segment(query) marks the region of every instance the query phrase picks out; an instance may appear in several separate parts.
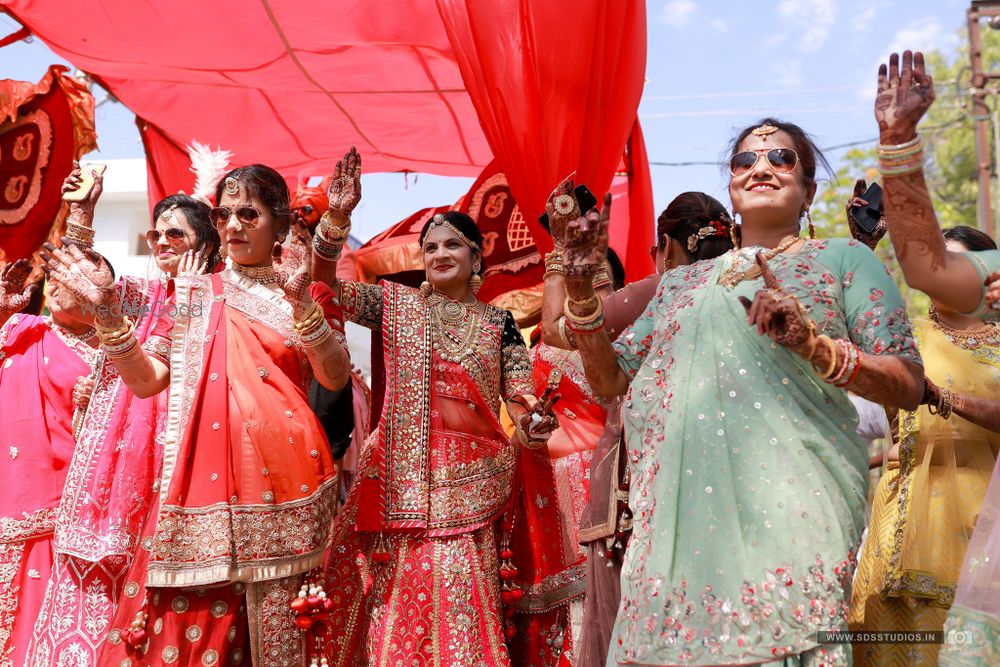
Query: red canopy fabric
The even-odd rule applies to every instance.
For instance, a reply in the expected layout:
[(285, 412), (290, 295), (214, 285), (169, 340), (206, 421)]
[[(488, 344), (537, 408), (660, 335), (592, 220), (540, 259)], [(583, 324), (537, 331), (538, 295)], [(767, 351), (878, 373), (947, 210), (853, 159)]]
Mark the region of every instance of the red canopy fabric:
[(317, 175), (331, 172), (337, 159), (353, 144), (362, 152), (366, 171), (413, 171), (449, 175), (477, 176), (492, 157), (465, 88), (434, 2), (401, 3), (391, 0), (316, 3), (227, 0), (172, 0), (168, 2), (135, 2), (131, 0), (0, 0), (0, 5), (61, 56), (89, 73), (153, 129), (142, 134), (157, 176), (150, 181), (157, 197), (183, 189), (190, 193), (194, 178), (192, 173), (156, 163), (159, 157), (194, 140), (233, 151), (233, 165), (263, 162), (281, 171), (293, 186), (299, 174)]
[(644, 81), (646, 47), (645, 0), (577, 0), (573, 2), (529, 2), (513, 0), (437, 0), (448, 34), (484, 132), (510, 183), (510, 188), (542, 249), (551, 249), (551, 242), (536, 222), (549, 195), (560, 180), (575, 170), (577, 183), (587, 184), (598, 198), (608, 190), (634, 123)]

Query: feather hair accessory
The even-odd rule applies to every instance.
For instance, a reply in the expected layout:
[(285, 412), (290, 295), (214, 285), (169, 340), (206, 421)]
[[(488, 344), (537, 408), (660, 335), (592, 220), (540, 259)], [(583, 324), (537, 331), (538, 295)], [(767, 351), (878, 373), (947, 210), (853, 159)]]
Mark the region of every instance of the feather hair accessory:
[(191, 196), (212, 206), (211, 199), (214, 195), (218, 182), (227, 171), (232, 152), (227, 150), (219, 150), (213, 151), (206, 145), (196, 140), (192, 140), (191, 144), (185, 147), (191, 161), (190, 171), (195, 174), (196, 178), (194, 189)]

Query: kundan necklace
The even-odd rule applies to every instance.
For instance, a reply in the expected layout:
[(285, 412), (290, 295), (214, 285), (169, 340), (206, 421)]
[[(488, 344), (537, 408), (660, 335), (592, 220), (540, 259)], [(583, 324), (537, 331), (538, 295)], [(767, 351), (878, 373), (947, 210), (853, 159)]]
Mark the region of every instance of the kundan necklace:
[(235, 272), (255, 282), (265, 285), (279, 284), (277, 274), (274, 269), (273, 265), (259, 266), (246, 266), (233, 262), (232, 267)]
[[(727, 287), (733, 287), (743, 281), (756, 278), (761, 275), (761, 270), (756, 261), (755, 255), (749, 258), (750, 266), (745, 270), (739, 270), (739, 264), (746, 258), (740, 254), (740, 250), (735, 248), (732, 252), (734, 256), (730, 268), (719, 278), (718, 283)], [(787, 250), (801, 239), (797, 236), (789, 236), (784, 239), (774, 248), (763, 252), (763, 256), (768, 261)]]
[(466, 303), (456, 301), (434, 292), (428, 300), (435, 346), (440, 356), (447, 361), (459, 363), (475, 351), (475, 341), (480, 328), (480, 317), (478, 302)]
[(939, 317), (932, 307), (929, 314), (935, 328), (955, 342), (959, 343), (968, 348), (973, 348), (983, 344), (994, 346), (1000, 346), (1000, 328), (990, 323), (986, 323), (982, 326), (973, 329), (963, 330), (954, 329), (940, 321)]

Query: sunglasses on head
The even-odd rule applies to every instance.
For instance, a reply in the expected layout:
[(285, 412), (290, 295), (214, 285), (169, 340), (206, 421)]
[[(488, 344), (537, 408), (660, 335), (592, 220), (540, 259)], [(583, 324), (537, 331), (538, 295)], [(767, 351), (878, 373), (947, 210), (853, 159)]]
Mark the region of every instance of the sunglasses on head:
[(795, 168), (798, 159), (795, 150), (788, 148), (775, 148), (766, 150), (749, 150), (740, 152), (732, 156), (730, 163), (731, 175), (738, 177), (744, 175), (754, 169), (760, 157), (764, 155), (772, 168), (778, 173), (789, 173)]
[[(179, 228), (169, 228), (161, 232), (163, 236), (169, 245), (176, 246), (187, 240), (187, 233), (183, 230)], [(159, 242), (161, 235), (160, 231), (156, 229), (149, 229), (145, 235), (148, 245), (151, 249)]]
[(260, 213), (254, 206), (244, 205), (235, 207), (223, 206), (217, 206), (211, 209), (210, 214), (210, 218), (216, 228), (220, 230), (226, 226), (233, 215), (235, 214), (239, 222), (247, 229), (254, 229), (257, 225)]

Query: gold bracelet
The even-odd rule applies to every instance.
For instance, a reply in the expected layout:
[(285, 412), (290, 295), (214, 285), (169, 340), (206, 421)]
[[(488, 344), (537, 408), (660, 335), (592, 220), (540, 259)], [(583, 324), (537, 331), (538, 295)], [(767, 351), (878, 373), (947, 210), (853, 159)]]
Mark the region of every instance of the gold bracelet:
[(347, 224), (343, 226), (339, 225), (334, 219), (332, 212), (328, 209), (320, 218), (320, 222), (317, 228), (317, 232), (322, 236), (324, 241), (335, 243), (339, 241), (346, 241), (351, 227), (349, 219)]
[(572, 332), (569, 331), (567, 327), (567, 320), (565, 314), (559, 318), (557, 326), (558, 332), (564, 343), (572, 349), (577, 349), (576, 346), (575, 337)]
[(313, 301), (313, 305), (303, 318), (293, 320), (293, 327), (298, 333), (302, 334), (313, 329), (324, 319), (322, 307), (317, 303)]
[(115, 329), (108, 329), (95, 322), (95, 329), (99, 338), (103, 344), (114, 346), (123, 343), (128, 337), (134, 333), (134, 323), (125, 315), (122, 325)]
[(838, 365), (838, 349), (836, 345), (830, 337), (824, 334), (817, 337), (830, 351), (831, 358), (829, 366), (824, 373), (820, 374), (821, 379), (826, 380), (833, 376)]
[(591, 324), (602, 318), (604, 313), (603, 301), (596, 296), (583, 302), (572, 302), (579, 304), (596, 301), (596, 306), (592, 312), (583, 316), (576, 316), (570, 309), (571, 298), (567, 297), (564, 305), (565, 317), (568, 323), (577, 327)]

